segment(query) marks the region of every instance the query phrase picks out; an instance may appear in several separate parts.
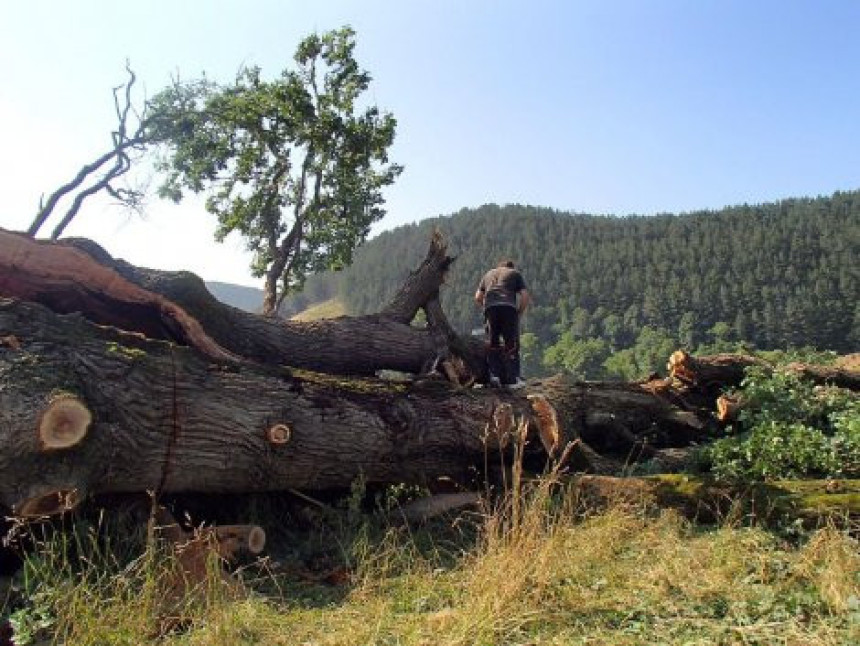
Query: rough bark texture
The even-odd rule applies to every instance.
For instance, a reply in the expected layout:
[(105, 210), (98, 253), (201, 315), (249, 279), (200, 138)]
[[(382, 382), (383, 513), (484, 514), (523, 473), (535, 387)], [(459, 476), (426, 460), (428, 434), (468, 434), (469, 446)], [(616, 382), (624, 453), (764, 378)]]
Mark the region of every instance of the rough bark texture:
[(438, 315), (427, 329), (408, 325), (416, 313), (415, 304), (427, 297), (438, 301), (438, 290), (453, 259), (447, 255), (443, 238), (434, 236), (426, 258), (382, 314), (307, 322), (288, 321), (255, 315), (217, 302), (197, 276), (187, 272), (167, 272), (136, 267), (112, 257), (100, 247), (87, 239), (70, 239), (57, 244), (31, 240), (25, 236), (0, 230), (0, 295), (38, 302), (59, 313), (82, 312), (92, 321), (196, 347), (213, 357), (227, 361), (241, 359), (274, 365), (284, 365), (337, 374), (372, 375), (381, 368), (416, 373), (455, 355), (480, 376), (483, 366), (483, 344), (458, 339)]
[(204, 331), (200, 323), (182, 308), (161, 295), (145, 289), (125, 279), (108, 266), (97, 263), (88, 254), (70, 246), (33, 240), (25, 236), (0, 229), (0, 295), (43, 303), (58, 313), (84, 311), (92, 321), (142, 333), (151, 338), (168, 339), (192, 346), (216, 360), (235, 361), (240, 359), (220, 346)]
[[(431, 484), (440, 477), (474, 483), (487, 457), (510, 443), (498, 435), (498, 409), (506, 410), (508, 433), (519, 419), (530, 423), (531, 450), (542, 455), (540, 416), (527, 396), (536, 394), (555, 410), (560, 446), (580, 438), (570, 458), (573, 469), (604, 472), (665, 447), (682, 446), (705, 432), (710, 422), (678, 407), (667, 394), (656, 392), (646, 384), (579, 384), (560, 378), (539, 381), (516, 393), (483, 389), (461, 389), (443, 380), (429, 379), (407, 384), (334, 376), (249, 364), (221, 364), (192, 349), (93, 324), (79, 315), (59, 315), (42, 306), (13, 299), (0, 299), (0, 336), (13, 335), (19, 340), (15, 347), (0, 345), (0, 503), (18, 510), (27, 509), (36, 514), (62, 510), (90, 493), (135, 492), (230, 492), (345, 487), (361, 475), (370, 482)], [(46, 402), (68, 392), (92, 411), (92, 421), (84, 440), (68, 449), (43, 452), (39, 446), (38, 417)], [(269, 430), (280, 423), (291, 429), (286, 443), (272, 443)]]
[(735, 387), (739, 386), (744, 377), (745, 371), (750, 366), (771, 367), (768, 363), (760, 359), (746, 355), (738, 354), (721, 354), (704, 357), (695, 357), (682, 350), (678, 350), (671, 355), (667, 366), (671, 378), (710, 395), (717, 396), (722, 389)]
[[(376, 482), (425, 482), (443, 474), (465, 479), (484, 454), (484, 428), (499, 397), (465, 391), (458, 396), (447, 383), (433, 381), (407, 386), (311, 374), (299, 377), (278, 369), (250, 365), (242, 368), (217, 365), (193, 350), (94, 325), (77, 315), (58, 316), (41, 306), (5, 299), (0, 306), (0, 329), (14, 331), (22, 341), (18, 350), (6, 347), (0, 350), (0, 406), (3, 416), (0, 432), (0, 501), (17, 506), (55, 491), (71, 492), (176, 491), (222, 492), (346, 486), (361, 474)], [(58, 393), (72, 393), (92, 411), (93, 421), (84, 442), (65, 451), (40, 452), (37, 431), (39, 410)], [(270, 443), (266, 431), (279, 422), (292, 428), (290, 440), (281, 446)]]
[(785, 367), (787, 371), (796, 373), (802, 377), (821, 385), (831, 385), (851, 390), (856, 392), (860, 390), (860, 369), (856, 368), (849, 368), (831, 367), (819, 365), (796, 363), (792, 363)]
[[(671, 377), (636, 384), (576, 382), (559, 377), (533, 382), (519, 392), (460, 388), (484, 371), (483, 343), (458, 337), (447, 323), (437, 294), (451, 261), (440, 236), (434, 236), (426, 258), (389, 305), (378, 315), (293, 324), (247, 313), (217, 302), (194, 275), (140, 269), (114, 259), (88, 240), (52, 245), (0, 230), (0, 504), (22, 515), (52, 514), (77, 505), (88, 493), (219, 493), (348, 487), (358, 476), (374, 483), (418, 483), (432, 486), (440, 478), (481, 485), (485, 466), (505, 468), (524, 422), (528, 429), (527, 459), (567, 458), (571, 469), (609, 475), (634, 461), (649, 460), (674, 470), (688, 458), (689, 446), (709, 437), (719, 427), (714, 404), (723, 389), (740, 384), (746, 366), (767, 364), (741, 354), (694, 358), (680, 351), (670, 358)], [(412, 383), (393, 383), (363, 377), (384, 368), (428, 375)], [(421, 329), (408, 325), (419, 307), (425, 309), (429, 326)], [(46, 409), (56, 412), (56, 424), (44, 425)], [(74, 402), (72, 409), (53, 410), (57, 401)]]
[[(703, 357), (695, 357), (679, 350), (671, 355), (668, 365), (671, 377), (681, 382), (713, 395), (720, 389), (739, 387), (747, 367), (756, 366), (771, 371), (775, 368), (764, 360), (741, 354), (722, 354)], [(860, 370), (855, 363), (847, 362), (853, 355), (843, 358), (843, 365), (833, 367), (795, 362), (787, 365), (783, 370), (797, 374), (803, 378), (820, 385), (831, 385), (860, 392)]]

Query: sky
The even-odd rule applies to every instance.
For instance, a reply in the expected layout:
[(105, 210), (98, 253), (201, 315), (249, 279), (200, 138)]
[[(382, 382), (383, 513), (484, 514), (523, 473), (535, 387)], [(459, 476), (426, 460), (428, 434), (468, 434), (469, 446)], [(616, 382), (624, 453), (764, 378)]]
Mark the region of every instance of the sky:
[[(177, 76), (229, 82), (242, 66), (256, 65), (272, 78), (291, 64), (296, 45), (307, 34), (351, 25), (357, 33), (356, 59), (374, 78), (366, 98), (395, 116), (399, 125), (390, 157), (406, 169), (385, 194), (388, 213), (373, 232), (491, 202), (530, 204), (583, 213), (626, 215), (682, 212), (860, 189), (860, 3), (853, 0), (466, 0), (315, 0), (148, 0), (144, 3), (103, 0), (0, 0), (0, 228), (26, 229), (41, 198), (74, 176), (80, 167), (107, 150), (114, 122), (112, 88), (124, 82), (127, 58), (149, 97)], [(196, 198), (173, 205), (152, 196), (142, 217), (124, 212), (104, 200), (87, 203), (65, 234), (94, 238), (113, 255), (143, 266), (191, 270), (205, 278), (257, 286), (240, 238), (214, 243), (214, 219)], [(146, 173), (154, 190), (159, 180)]]

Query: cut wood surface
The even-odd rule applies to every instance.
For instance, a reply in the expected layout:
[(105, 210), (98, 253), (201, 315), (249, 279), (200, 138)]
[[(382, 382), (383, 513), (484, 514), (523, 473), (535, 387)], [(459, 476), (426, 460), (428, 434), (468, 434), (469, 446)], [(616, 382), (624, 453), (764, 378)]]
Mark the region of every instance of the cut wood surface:
[[(381, 314), (303, 323), (287, 322), (247, 313), (217, 302), (193, 274), (142, 269), (114, 259), (90, 240), (43, 243), (0, 230), (0, 503), (22, 516), (52, 515), (74, 507), (91, 493), (214, 493), (345, 488), (360, 477), (371, 483), (433, 484), (442, 479), (481, 487), (484, 465), (509, 465), (522, 428), (526, 429), (526, 458), (545, 461), (565, 457), (569, 470), (611, 475), (632, 462), (647, 460), (663, 465), (683, 465), (691, 445), (709, 439), (718, 428), (717, 399), (725, 389), (739, 385), (748, 366), (770, 366), (758, 359), (738, 354), (696, 358), (679, 350), (669, 359), (670, 378), (634, 383), (577, 382), (561, 377), (532, 381), (521, 392), (460, 387), (484, 376), (484, 343), (459, 336), (447, 325), (438, 290), (452, 261), (441, 236), (435, 234), (425, 258)], [(844, 366), (833, 371), (805, 366), (792, 368), (821, 383), (848, 383), (856, 372)], [(411, 383), (394, 383), (368, 377), (383, 368), (422, 375)], [(412, 327), (409, 323), (421, 307), (427, 315), (427, 328)]]
[[(59, 315), (40, 305), (0, 298), (0, 335), (13, 334), (21, 341), (17, 348), (0, 346), (0, 406), (5, 418), (0, 430), (0, 501), (20, 513), (45, 514), (65, 509), (89, 493), (156, 492), (236, 492), (347, 487), (360, 475), (370, 482), (431, 484), (440, 477), (474, 483), (488, 453), (502, 450), (496, 424), (512, 427), (523, 419), (528, 425), (531, 450), (542, 453), (541, 432), (562, 448), (575, 439), (581, 440), (569, 456), (572, 469), (606, 472), (660, 447), (684, 446), (704, 432), (708, 422), (678, 407), (671, 394), (657, 393), (643, 384), (581, 383), (558, 377), (534, 382), (523, 390), (461, 389), (443, 380), (429, 379), (406, 384), (287, 370), (255, 364), (222, 364), (193, 349), (94, 324), (79, 315)], [(71, 394), (93, 415), (86, 438), (63, 450), (41, 451), (37, 430), (40, 412), (59, 392)], [(271, 429), (280, 425), (290, 429), (288, 442), (272, 442)], [(528, 396), (538, 394), (549, 408), (537, 415)], [(502, 449), (507, 460), (513, 449)]]
[(483, 372), (483, 344), (473, 339), (453, 337), (440, 308), (427, 317), (435, 323), (423, 329), (409, 325), (419, 308), (438, 302), (438, 292), (446, 272), (453, 261), (441, 236), (434, 235), (425, 258), (381, 314), (304, 322), (258, 316), (221, 303), (210, 294), (201, 279), (188, 272), (170, 272), (141, 268), (115, 259), (91, 240), (71, 239), (55, 243), (39, 241), (0, 229), (0, 295), (44, 304), (58, 313), (81, 312), (91, 321), (145, 334), (149, 338), (169, 340), (196, 347), (216, 359), (247, 361), (349, 375), (371, 375), (382, 369), (418, 373), (456, 353), (473, 371)]
[[(679, 382), (699, 389), (712, 395), (718, 394), (721, 389), (733, 388), (740, 385), (744, 377), (746, 369), (753, 366), (772, 371), (777, 369), (766, 361), (749, 355), (728, 353), (701, 357), (695, 357), (682, 350), (678, 350), (671, 355), (667, 366), (671, 377)], [(803, 378), (820, 385), (831, 385), (860, 392), (860, 368), (849, 354), (834, 366), (828, 366), (796, 362), (788, 364), (781, 370), (797, 374)]]
[(671, 355), (667, 367), (672, 378), (684, 383), (692, 385), (715, 396), (723, 389), (739, 386), (744, 378), (746, 368), (754, 366), (771, 367), (766, 361), (748, 355), (728, 353), (701, 357), (696, 357), (683, 350), (678, 350)]
[(237, 357), (217, 344), (203, 329), (200, 324), (181, 307), (162, 296), (145, 289), (124, 278), (111, 268), (94, 261), (90, 255), (71, 246), (34, 240), (24, 235), (10, 232), (0, 229), (0, 295), (44, 303), (59, 313), (85, 311), (91, 320), (142, 333), (150, 337), (176, 340), (194, 347), (217, 360), (235, 361)]

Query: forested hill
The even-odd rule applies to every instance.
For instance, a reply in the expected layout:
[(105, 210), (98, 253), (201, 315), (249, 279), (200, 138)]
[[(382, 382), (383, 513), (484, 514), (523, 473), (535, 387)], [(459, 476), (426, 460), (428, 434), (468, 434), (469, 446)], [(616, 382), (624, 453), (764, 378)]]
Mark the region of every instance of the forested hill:
[(744, 340), (762, 349), (809, 345), (845, 352), (859, 349), (860, 332), (860, 190), (814, 199), (787, 199), (780, 202), (679, 215), (613, 217), (580, 215), (533, 207), (488, 205), (406, 226), (382, 234), (358, 250), (354, 263), (341, 278), (341, 294), (352, 314), (378, 310), (425, 254), (432, 229), (441, 228), (457, 258), (441, 298), (452, 325), (464, 332), (482, 324), (472, 298), (481, 275), (501, 257), (511, 257), (521, 269), (537, 303), (524, 320), (525, 331), (533, 333), (542, 352), (567, 334), (569, 340), (602, 339), (610, 352), (633, 346), (643, 329), (659, 330), (692, 349), (704, 342)]

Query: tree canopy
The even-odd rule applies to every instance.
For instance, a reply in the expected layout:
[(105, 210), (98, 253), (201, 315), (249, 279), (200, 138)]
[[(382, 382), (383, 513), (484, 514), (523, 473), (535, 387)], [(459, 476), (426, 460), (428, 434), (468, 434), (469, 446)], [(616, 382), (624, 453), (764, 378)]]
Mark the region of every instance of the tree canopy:
[(355, 35), (350, 27), (308, 36), (299, 44), (295, 56), (295, 69), (285, 69), (277, 79), (265, 80), (258, 66), (243, 69), (231, 85), (220, 85), (205, 78), (175, 82), (152, 99), (149, 126), (152, 139), (163, 146), (159, 166), (167, 175), (159, 194), (178, 202), (186, 191), (207, 194), (206, 209), (219, 218), (215, 237), (220, 241), (234, 230), (243, 236), (254, 255), (252, 272), (265, 279), (264, 313), (273, 314), (286, 294), (301, 287), (307, 274), (328, 269), (338, 269), (351, 262), (353, 249), (366, 238), (371, 225), (385, 215), (381, 190), (394, 181), (403, 168), (388, 161), (388, 150), (394, 140), (396, 120), (375, 106), (359, 107), (359, 101), (372, 79), (354, 59)]

